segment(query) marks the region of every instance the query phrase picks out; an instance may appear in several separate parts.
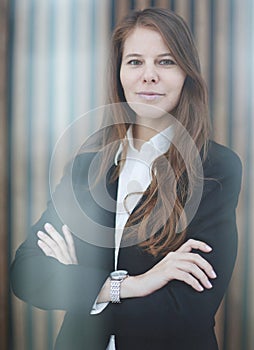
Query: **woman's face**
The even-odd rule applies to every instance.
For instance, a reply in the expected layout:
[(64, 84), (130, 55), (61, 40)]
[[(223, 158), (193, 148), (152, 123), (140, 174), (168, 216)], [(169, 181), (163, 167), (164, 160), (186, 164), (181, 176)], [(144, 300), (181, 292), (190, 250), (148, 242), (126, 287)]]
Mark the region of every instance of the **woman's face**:
[[(172, 57), (168, 48), (163, 40), (162, 36), (157, 31), (138, 26), (127, 38), (124, 43), (123, 54), (120, 72), (120, 78), (126, 100), (130, 106), (137, 114), (137, 118), (153, 119), (157, 124), (161, 119), (166, 118), (165, 112), (170, 113), (177, 106), (186, 76), (182, 69), (178, 66)], [(159, 107), (163, 112), (150, 106)]]

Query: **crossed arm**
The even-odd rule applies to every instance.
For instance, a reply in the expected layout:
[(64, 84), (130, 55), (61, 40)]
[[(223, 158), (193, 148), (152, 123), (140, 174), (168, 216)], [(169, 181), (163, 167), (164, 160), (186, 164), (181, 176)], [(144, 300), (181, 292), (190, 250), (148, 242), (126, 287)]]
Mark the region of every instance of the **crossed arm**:
[[(143, 274), (136, 276), (130, 276), (121, 284), (121, 298), (143, 297), (150, 294), (166, 285), (169, 281), (176, 280), (183, 281), (194, 289), (199, 292), (212, 288), (210, 280), (216, 278), (216, 274), (211, 264), (197, 253), (192, 253), (193, 249), (208, 253), (212, 251), (211, 247), (205, 243), (194, 239), (191, 239), (186, 242), (177, 250), (169, 253), (158, 263), (152, 268)], [(73, 238), (71, 233), (65, 224), (62, 228), (63, 236), (50, 224), (48, 223), (44, 225), (45, 232), (38, 230), (38, 245), (45, 254), (56, 259), (63, 264), (67, 265), (72, 264), (78, 264)], [(110, 302), (110, 282), (108, 278), (104, 284), (98, 297), (97, 302)]]
[[(198, 214), (188, 228), (188, 241), (181, 246), (177, 251), (171, 252), (149, 270), (137, 276), (131, 276), (122, 283), (121, 298), (126, 300), (115, 308), (113, 312), (125, 315), (125, 320), (130, 320), (134, 331), (137, 327), (136, 324), (139, 320), (137, 312), (140, 306), (151, 314), (159, 312), (175, 324), (179, 317), (179, 330), (189, 315), (196, 315), (202, 327), (203, 320), (210, 319), (214, 314), (224, 294), (231, 275), (235, 259), (237, 242), (236, 238), (235, 211), (240, 186), (241, 168), (238, 160), (231, 159), (229, 164), (224, 156), (223, 164), (211, 166), (205, 175), (209, 178), (219, 178), (219, 181), (206, 181), (205, 190)], [(109, 284), (108, 277), (113, 268), (113, 253), (111, 249), (94, 247), (71, 235), (67, 227), (63, 227), (61, 232), (61, 224), (51, 203), (48, 209), (35, 226), (27, 241), (18, 249), (15, 260), (12, 266), (12, 286), (16, 295), (38, 307), (48, 309), (62, 309), (89, 314), (96, 297), (99, 295), (99, 302), (109, 301)], [(153, 318), (144, 316), (141, 320), (152, 323)], [(44, 226), (47, 221), (52, 226)], [(219, 277), (215, 278), (213, 269)], [(188, 324), (194, 323), (192, 318)], [(206, 243), (213, 248), (207, 248)], [(212, 289), (209, 282), (213, 284)]]

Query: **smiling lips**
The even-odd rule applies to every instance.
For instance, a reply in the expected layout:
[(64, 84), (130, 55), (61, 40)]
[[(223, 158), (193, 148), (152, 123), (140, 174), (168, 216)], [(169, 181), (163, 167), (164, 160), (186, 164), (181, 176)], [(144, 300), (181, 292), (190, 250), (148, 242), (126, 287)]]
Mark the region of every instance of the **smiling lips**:
[(166, 95), (161, 93), (150, 91), (148, 92), (144, 91), (140, 91), (142, 92), (138, 92), (137, 95), (143, 99), (150, 101), (155, 100), (163, 96), (164, 96)]

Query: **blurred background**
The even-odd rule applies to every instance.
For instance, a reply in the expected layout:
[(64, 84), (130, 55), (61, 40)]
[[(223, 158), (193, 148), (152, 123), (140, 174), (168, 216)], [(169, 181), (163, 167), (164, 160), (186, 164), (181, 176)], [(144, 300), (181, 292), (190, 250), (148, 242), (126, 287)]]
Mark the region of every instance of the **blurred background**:
[[(254, 269), (254, 216), (252, 211), (254, 198), (254, 145), (252, 136), (254, 115), (254, 0), (71, 0), (0, 0), (0, 190), (0, 349), (5, 350), (51, 350), (63, 316), (63, 312), (48, 312), (30, 307), (12, 295), (8, 287), (8, 267), (18, 246), (26, 237), (30, 223), (37, 219), (45, 207), (48, 196), (48, 175), (50, 158), (56, 142), (67, 126), (89, 110), (104, 104), (107, 83), (105, 79), (109, 39), (112, 29), (120, 18), (131, 9), (157, 6), (171, 9), (186, 19), (194, 34), (201, 58), (203, 74), (208, 85), (210, 100), (210, 108), (215, 140), (230, 147), (238, 153), (244, 165), (243, 184), (238, 209), (239, 247), (237, 262), (229, 290), (217, 315), (216, 331), (220, 342), (220, 350), (254, 350), (254, 283), (252, 276)], [(63, 149), (62, 158), (66, 157)], [(96, 121), (90, 120), (91, 125)]]

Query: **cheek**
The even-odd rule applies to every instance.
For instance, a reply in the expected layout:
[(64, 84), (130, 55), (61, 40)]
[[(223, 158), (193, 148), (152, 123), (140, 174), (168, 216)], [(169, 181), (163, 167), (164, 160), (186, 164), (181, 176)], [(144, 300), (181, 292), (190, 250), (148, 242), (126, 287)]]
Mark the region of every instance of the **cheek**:
[(138, 72), (133, 70), (135, 69), (129, 69), (124, 67), (120, 69), (120, 79), (123, 89), (126, 93), (130, 92), (136, 85), (139, 79), (139, 75), (136, 73)]
[(121, 65), (119, 74), (120, 78), (120, 81), (123, 87), (123, 70)]
[(171, 87), (171, 89), (170, 90), (176, 94), (174, 95), (176, 95), (180, 96), (185, 80), (185, 75), (177, 75), (173, 78), (175, 79), (170, 79), (169, 83)]
[(121, 67), (120, 72), (120, 81), (122, 85), (123, 89), (124, 91), (128, 85), (128, 74), (127, 76), (126, 71), (125, 69)]
[(179, 73), (178, 79), (178, 83), (179, 89), (181, 92), (186, 78), (186, 74), (185, 73), (181, 71), (181, 73)]
[(130, 99), (130, 84), (128, 75), (126, 71), (126, 70), (121, 68), (120, 71), (120, 80), (122, 87), (124, 95), (126, 101), (127, 103)]

